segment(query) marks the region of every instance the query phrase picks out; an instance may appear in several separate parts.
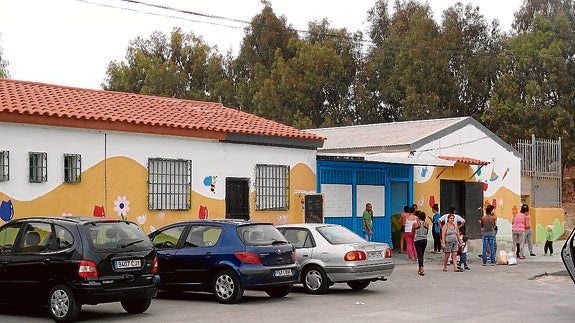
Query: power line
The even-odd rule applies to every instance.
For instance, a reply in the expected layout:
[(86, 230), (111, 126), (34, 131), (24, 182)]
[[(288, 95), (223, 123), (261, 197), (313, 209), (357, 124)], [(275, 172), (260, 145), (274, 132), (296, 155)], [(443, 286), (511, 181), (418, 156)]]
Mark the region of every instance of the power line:
[[(244, 27), (235, 26), (212, 22), (209, 21), (192, 19), (180, 16), (170, 15), (149, 11), (144, 11), (144, 10), (125, 7), (95, 2), (87, 0), (74, 0), (76, 1), (86, 3), (92, 5), (103, 7), (128, 11), (138, 13), (160, 17), (170, 18), (192, 22), (197, 23), (201, 23), (229, 28), (236, 29), (241, 29)], [(133, 1), (127, 1), (130, 2), (135, 2)]]

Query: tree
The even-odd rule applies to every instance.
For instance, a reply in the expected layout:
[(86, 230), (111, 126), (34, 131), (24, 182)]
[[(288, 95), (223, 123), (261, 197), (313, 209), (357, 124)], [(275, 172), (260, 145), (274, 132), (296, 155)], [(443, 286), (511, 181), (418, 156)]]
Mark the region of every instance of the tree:
[(575, 3), (571, 0), (524, 0), (522, 7), (518, 11), (514, 13), (514, 21), (512, 26), (516, 33), (528, 32), (532, 29), (535, 17), (539, 15), (542, 15), (546, 17), (550, 17), (557, 13), (561, 12), (566, 15), (573, 28), (575, 28)]
[(313, 22), (309, 24), (307, 35), (305, 39), (291, 38), (287, 49), (294, 54), (291, 58), (286, 59), (280, 50), (276, 49), (276, 55), (269, 77), (263, 80), (262, 86), (257, 89), (254, 98), (254, 113), (284, 123), (301, 127), (318, 127), (351, 124), (350, 107), (352, 103), (352, 87), (357, 71), (360, 44), (344, 29), (338, 30), (330, 28), (329, 23), (325, 19), (319, 22)]
[(547, 16), (537, 14), (528, 28), (509, 39), (505, 52), (501, 56), (501, 74), (494, 89), (489, 109), (484, 114), (482, 120), (487, 126), (504, 140), (511, 143), (516, 142), (520, 138), (529, 138), (533, 134), (538, 137), (549, 138), (562, 137), (563, 149), (563, 161), (566, 166), (575, 165), (575, 105), (575, 92), (575, 62), (572, 58), (575, 54), (575, 33), (567, 14), (560, 11)]
[(237, 95), (234, 106), (244, 111), (251, 112), (253, 109), (254, 97), (259, 89), (263, 87), (266, 79), (269, 79), (272, 66), (276, 60), (276, 54), (278, 54), (284, 59), (288, 59), (294, 55), (288, 48), (288, 44), (291, 38), (298, 38), (297, 32), (292, 27), (287, 24), (285, 17), (277, 17), (273, 11), (269, 3), (265, 2), (261, 13), (257, 15), (251, 20), (250, 25), (245, 30), (245, 35), (241, 44), (239, 53), (236, 59), (231, 63), (232, 71), (232, 81), (235, 87)]
[(496, 80), (498, 71), (497, 58), (502, 49), (503, 43), (503, 37), (498, 30), (499, 26), (495, 21), (491, 26), (480, 13), (479, 8), (468, 5), (464, 7), (460, 2), (444, 11), (442, 26), (443, 49), (448, 55), (448, 67), (456, 89), (452, 97), (453, 105), (459, 109), (452, 114), (457, 115), (471, 116), (479, 120), (490, 97), (490, 93)]
[(8, 61), (4, 60), (3, 57), (3, 52), (1, 47), (0, 50), (0, 78), (9, 78), (9, 73), (7, 68), (8, 64)]
[[(382, 121), (423, 119), (436, 117), (453, 116), (456, 109), (453, 105), (452, 95), (454, 87), (447, 64), (447, 56), (445, 52), (437, 49), (442, 40), (439, 28), (433, 19), (429, 5), (422, 5), (414, 1), (403, 2), (395, 1), (395, 12), (391, 19), (378, 17), (374, 15), (369, 17), (372, 24), (370, 35), (378, 37), (372, 41), (377, 45), (369, 50), (365, 67), (365, 73), (361, 76), (366, 80), (368, 87), (366, 91), (368, 97), (362, 100), (376, 109)], [(372, 13), (386, 15), (384, 0), (380, 0)], [(387, 33), (375, 31), (380, 27), (386, 29)]]
[(224, 69), (224, 58), (213, 48), (191, 33), (187, 34), (182, 33), (181, 29), (177, 28), (172, 31), (169, 41), (166, 35), (159, 32), (154, 32), (149, 39), (138, 38), (130, 43), (126, 57), (126, 62), (112, 62), (108, 65), (106, 82), (101, 86), (107, 90), (119, 91), (200, 100), (225, 101), (227, 91), (230, 87), (226, 82), (226, 73)]

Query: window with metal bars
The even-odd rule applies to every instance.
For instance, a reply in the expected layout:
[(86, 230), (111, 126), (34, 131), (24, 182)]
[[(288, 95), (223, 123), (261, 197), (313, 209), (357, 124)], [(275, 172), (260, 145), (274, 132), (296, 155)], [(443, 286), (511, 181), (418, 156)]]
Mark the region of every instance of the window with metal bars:
[(29, 182), (36, 183), (47, 182), (47, 153), (43, 152), (29, 152)]
[(290, 171), (290, 166), (280, 165), (267, 165), (257, 164), (255, 173), (256, 207), (257, 210), (287, 210), (289, 207)]
[(64, 183), (81, 183), (81, 156), (77, 154), (64, 154)]
[(0, 151), (0, 182), (8, 181), (9, 179), (9, 152), (7, 151)]
[(148, 206), (150, 210), (187, 210), (191, 209), (191, 190), (192, 162), (188, 160), (157, 159), (148, 159)]

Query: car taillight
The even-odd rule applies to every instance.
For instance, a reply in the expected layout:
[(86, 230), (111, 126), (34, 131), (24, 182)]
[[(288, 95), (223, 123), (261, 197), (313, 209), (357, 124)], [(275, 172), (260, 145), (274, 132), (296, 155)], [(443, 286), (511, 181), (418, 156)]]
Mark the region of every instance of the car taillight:
[(158, 261), (156, 256), (153, 261), (152, 270), (153, 273), (158, 273)]
[(257, 253), (251, 252), (241, 252), (239, 251), (234, 253), (234, 254), (238, 259), (244, 263), (249, 264), (261, 264), (261, 262), (260, 258)]
[(344, 259), (346, 261), (356, 261), (365, 260), (366, 258), (366, 253), (360, 250), (352, 250), (354, 251), (350, 251), (345, 254)]
[(385, 252), (385, 258), (392, 258), (392, 250), (391, 248), (387, 248)]
[(98, 277), (98, 272), (96, 264), (94, 262), (87, 260), (82, 260), (81, 259), (80, 264), (78, 271), (79, 276), (85, 278), (94, 277)]

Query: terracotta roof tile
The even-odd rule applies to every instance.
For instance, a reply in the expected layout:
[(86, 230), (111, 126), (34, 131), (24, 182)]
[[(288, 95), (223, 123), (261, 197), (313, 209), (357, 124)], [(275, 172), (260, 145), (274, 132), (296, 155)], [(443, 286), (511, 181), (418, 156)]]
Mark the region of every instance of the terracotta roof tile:
[(489, 164), (490, 162), (472, 158), (468, 157), (463, 157), (443, 156), (439, 156), (437, 157), (446, 160), (454, 161), (457, 163), (471, 165), (482, 165), (484, 166)]
[[(27, 122), (34, 116), (49, 120), (51, 125), (57, 125), (63, 122), (69, 126), (77, 126), (79, 121), (87, 128), (104, 129), (104, 125), (114, 124), (113, 130), (149, 132), (153, 128), (155, 133), (173, 134), (175, 128), (179, 135), (196, 136), (201, 132), (200, 137), (225, 139), (225, 135), (229, 133), (257, 135), (301, 139), (323, 142), (324, 137), (238, 110), (225, 107), (220, 103), (196, 101), (109, 91), (84, 89), (16, 80), (0, 79), (0, 121), (13, 121), (15, 117), (20, 122)], [(137, 127), (148, 127), (145, 131)], [(196, 132), (185, 133), (189, 130), (196, 130)]]

